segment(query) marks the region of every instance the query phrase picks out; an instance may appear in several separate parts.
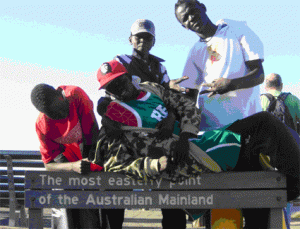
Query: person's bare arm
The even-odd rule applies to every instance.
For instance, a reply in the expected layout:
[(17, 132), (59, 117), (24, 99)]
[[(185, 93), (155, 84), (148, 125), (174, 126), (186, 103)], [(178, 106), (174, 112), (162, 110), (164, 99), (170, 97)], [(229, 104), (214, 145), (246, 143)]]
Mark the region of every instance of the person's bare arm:
[(96, 165), (92, 163), (87, 159), (83, 159), (75, 162), (71, 162), (55, 163), (57, 162), (44, 163), (45, 167), (47, 171), (59, 171), (72, 172), (76, 172), (80, 174), (86, 174), (90, 172), (91, 171), (101, 171), (102, 169), (102, 167), (98, 165)]
[(210, 97), (216, 94), (223, 94), (232, 91), (240, 89), (244, 89), (254, 87), (264, 82), (264, 72), (261, 59), (256, 59), (258, 60), (254, 60), (245, 62), (250, 72), (244, 76), (236, 79), (219, 78), (215, 80), (211, 83), (206, 83), (201, 85), (204, 86), (210, 87), (210, 88), (199, 93), (202, 94), (209, 93), (207, 97)]
[(247, 64), (246, 65), (250, 71), (248, 74), (243, 77), (231, 80), (233, 81), (232, 83), (234, 86), (235, 90), (247, 88), (251, 88), (261, 84), (264, 82), (264, 72), (262, 64), (262, 60), (258, 59), (259, 60), (255, 60), (244, 62)]

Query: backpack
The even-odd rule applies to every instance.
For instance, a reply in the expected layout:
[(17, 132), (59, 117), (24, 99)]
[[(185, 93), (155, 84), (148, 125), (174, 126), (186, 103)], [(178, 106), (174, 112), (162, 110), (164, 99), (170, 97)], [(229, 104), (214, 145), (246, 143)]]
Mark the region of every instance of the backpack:
[(292, 93), (281, 93), (277, 98), (277, 99), (272, 95), (268, 93), (264, 94), (261, 95), (264, 95), (269, 99), (270, 103), (268, 107), (267, 106), (267, 111), (271, 113), (281, 121), (294, 130), (296, 130), (295, 123), (294, 125), (293, 119), (290, 113), (288, 108), (284, 102), (288, 95)]

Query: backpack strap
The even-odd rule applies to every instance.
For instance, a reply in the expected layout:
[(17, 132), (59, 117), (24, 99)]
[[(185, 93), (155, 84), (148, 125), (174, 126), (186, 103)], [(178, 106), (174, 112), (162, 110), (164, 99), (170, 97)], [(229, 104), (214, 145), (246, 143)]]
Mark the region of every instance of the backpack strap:
[(292, 94), (288, 92), (289, 93), (282, 93), (278, 96), (278, 100), (279, 98), (282, 99), (284, 102), (285, 100), (289, 94)]
[(264, 93), (266, 94), (261, 94), (261, 96), (266, 96), (270, 102), (270, 103), (275, 100), (275, 98), (272, 94), (268, 93)]

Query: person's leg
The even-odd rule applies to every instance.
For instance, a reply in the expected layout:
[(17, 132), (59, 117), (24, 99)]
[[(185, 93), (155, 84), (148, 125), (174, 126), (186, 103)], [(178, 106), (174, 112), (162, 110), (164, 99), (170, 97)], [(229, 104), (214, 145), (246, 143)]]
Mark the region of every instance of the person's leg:
[[(242, 138), (242, 147), (237, 165), (234, 169), (234, 171), (257, 171), (262, 169), (259, 162), (259, 154), (262, 153), (271, 157), (271, 165), (287, 176), (288, 200), (292, 200), (299, 196), (300, 178), (300, 159), (299, 136), (293, 133), (293, 131), (286, 126), (275, 117), (267, 112), (261, 112), (246, 118), (238, 121), (234, 123), (229, 127), (227, 129), (233, 132), (241, 134)], [(246, 222), (246, 228), (268, 228), (268, 223), (269, 209), (248, 209), (243, 211)], [(258, 217), (261, 222), (258, 225)]]
[(86, 229), (90, 228), (97, 229), (102, 229), (100, 222), (100, 216), (99, 209), (78, 209), (77, 208), (79, 217), (78, 219), (74, 219), (72, 220), (77, 220), (80, 222), (78, 228), (82, 228), (82, 229), (86, 228)]
[(76, 229), (80, 228), (80, 215), (79, 210), (81, 209), (66, 209), (68, 225), (68, 228)]
[(174, 224), (175, 226), (176, 224), (176, 229), (185, 229), (186, 227), (186, 213), (181, 209), (161, 209), (162, 213), (162, 228), (165, 229), (175, 229)]
[[(102, 229), (101, 225), (100, 224), (100, 217), (99, 210), (97, 209), (65, 209), (66, 211), (66, 216), (61, 217), (62, 220), (60, 222), (59, 227), (55, 227), (59, 229), (61, 228), (65, 229), (86, 229)], [(66, 227), (64, 226), (67, 225)]]
[(261, 209), (255, 208), (257, 209), (243, 209), (242, 213), (245, 218), (245, 225), (244, 229), (265, 229), (269, 228), (269, 219), (270, 209)]
[[(68, 224), (68, 218), (67, 209), (57, 208), (53, 208), (51, 209), (52, 211), (51, 228), (52, 229), (66, 229), (70, 228)], [(71, 210), (70, 208), (69, 211)]]
[(244, 171), (249, 168), (246, 168), (247, 164), (240, 165), (244, 162), (248, 160), (253, 163), (254, 170), (259, 170), (257, 164), (259, 152), (271, 157), (271, 165), (287, 176), (288, 201), (295, 199), (300, 195), (300, 159), (299, 136), (294, 135), (288, 127), (271, 114), (267, 112), (261, 112), (236, 122), (229, 127), (227, 129), (233, 132), (241, 134), (242, 138), (242, 147), (237, 167), (234, 170), (240, 169)]
[(211, 210), (207, 210), (209, 211), (205, 212), (204, 217), (204, 219), (205, 229), (211, 229)]
[[(125, 213), (125, 209), (102, 209), (101, 212), (102, 217), (100, 218), (105, 220), (104, 224), (102, 224), (103, 228), (104, 229), (109, 229), (107, 228), (114, 229), (122, 229), (122, 227), (124, 220)], [(108, 222), (108, 223), (106, 222), (107, 220)]]
[(107, 210), (108, 209), (100, 209), (100, 224), (102, 229), (110, 229), (108, 221)]

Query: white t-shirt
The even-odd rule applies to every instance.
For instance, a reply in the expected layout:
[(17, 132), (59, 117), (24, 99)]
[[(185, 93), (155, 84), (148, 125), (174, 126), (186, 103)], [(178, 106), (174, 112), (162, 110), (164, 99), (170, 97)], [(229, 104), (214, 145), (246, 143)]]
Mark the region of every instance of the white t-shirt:
[[(200, 92), (209, 88), (201, 86), (202, 83), (209, 83), (216, 79), (221, 77), (231, 79), (244, 77), (249, 72), (244, 62), (259, 59), (264, 60), (263, 44), (256, 34), (243, 22), (228, 20), (221, 20), (217, 22), (218, 28), (215, 34), (212, 38), (208, 38), (206, 42), (198, 41), (190, 51), (187, 60), (183, 73), (184, 76), (189, 76), (189, 79), (180, 83), (180, 86), (188, 88), (196, 89)], [(198, 95), (198, 102), (197, 106), (203, 109), (200, 130), (210, 130), (218, 128), (258, 112), (262, 110), (260, 102), (260, 94), (259, 85), (253, 88), (236, 90), (222, 95), (215, 95), (209, 99), (206, 94)]]

